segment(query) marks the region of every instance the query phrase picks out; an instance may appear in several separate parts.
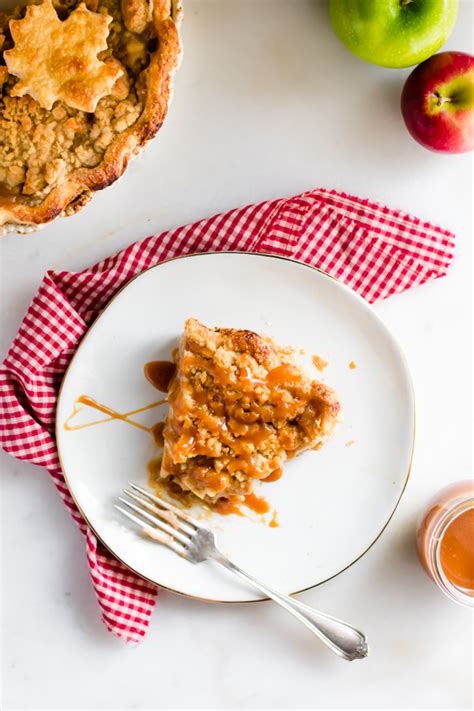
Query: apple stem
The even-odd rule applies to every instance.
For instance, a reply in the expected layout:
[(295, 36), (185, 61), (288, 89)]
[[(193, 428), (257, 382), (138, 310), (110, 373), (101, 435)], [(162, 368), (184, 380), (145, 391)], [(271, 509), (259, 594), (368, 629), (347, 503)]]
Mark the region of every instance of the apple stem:
[(410, 4), (414, 0), (400, 0), (400, 3), (402, 7), (403, 7)]
[(448, 97), (444, 97), (438, 92), (434, 92), (434, 94), (437, 100), (437, 104), (440, 108), (441, 107), (446, 103), (452, 102), (450, 101), (452, 100)]

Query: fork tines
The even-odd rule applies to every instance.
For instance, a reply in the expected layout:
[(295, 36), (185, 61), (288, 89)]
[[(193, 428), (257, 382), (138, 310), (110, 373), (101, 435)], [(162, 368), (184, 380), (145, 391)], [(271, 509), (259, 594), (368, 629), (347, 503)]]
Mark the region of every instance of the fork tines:
[(165, 545), (181, 555), (185, 554), (185, 548), (191, 542), (191, 537), (200, 526), (199, 522), (173, 505), (149, 492), (136, 484), (129, 482), (129, 488), (124, 488), (123, 493), (129, 498), (119, 497), (119, 500), (126, 508), (118, 504), (114, 505), (121, 513), (141, 528), (147, 535)]

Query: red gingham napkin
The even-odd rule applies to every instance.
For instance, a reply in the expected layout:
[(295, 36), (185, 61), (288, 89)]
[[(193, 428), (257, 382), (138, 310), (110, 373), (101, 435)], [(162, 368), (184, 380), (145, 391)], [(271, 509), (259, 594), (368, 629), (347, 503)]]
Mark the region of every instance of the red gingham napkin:
[(454, 235), (439, 227), (369, 201), (324, 189), (320, 189), (288, 199), (275, 200), (245, 207), (147, 238), (82, 272), (51, 271), (47, 273), (25, 317), (0, 371), (0, 443), (4, 450), (16, 457), (47, 468), (69, 511), (85, 536), (89, 567), (105, 625), (116, 635), (130, 641), (139, 641), (144, 637), (157, 596), (158, 588), (138, 577), (116, 560), (99, 542), (83, 520), (68, 491), (60, 468), (54, 437), (55, 404), (62, 377), (76, 347), (92, 322), (115, 293), (133, 276), (162, 261), (179, 255), (214, 250), (232, 250), (270, 252), (297, 259), (318, 267), (345, 283), (371, 302), (445, 275), (453, 257)]

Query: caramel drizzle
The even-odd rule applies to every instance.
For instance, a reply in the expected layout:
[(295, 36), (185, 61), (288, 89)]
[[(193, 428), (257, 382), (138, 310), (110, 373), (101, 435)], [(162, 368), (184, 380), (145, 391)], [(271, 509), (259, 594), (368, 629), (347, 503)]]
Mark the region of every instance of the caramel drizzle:
[[(159, 406), (167, 402), (167, 399), (163, 399), (140, 408), (124, 413), (120, 413), (105, 405), (98, 402), (91, 397), (86, 395), (80, 395), (74, 403), (72, 413), (68, 416), (64, 423), (64, 429), (68, 431), (74, 431), (79, 430), (115, 420), (120, 420), (139, 429), (148, 433), (153, 433), (153, 427), (147, 427), (130, 418), (132, 416)], [(78, 405), (82, 404), (108, 415), (108, 417), (86, 423), (75, 425), (70, 425), (71, 421), (83, 408)]]

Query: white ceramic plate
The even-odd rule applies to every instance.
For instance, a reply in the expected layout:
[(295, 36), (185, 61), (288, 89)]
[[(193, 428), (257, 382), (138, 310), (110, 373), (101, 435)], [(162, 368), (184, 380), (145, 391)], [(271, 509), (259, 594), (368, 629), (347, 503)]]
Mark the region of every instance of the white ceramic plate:
[[(129, 479), (146, 485), (146, 465), (155, 452), (149, 435), (118, 420), (75, 431), (65, 431), (64, 424), (78, 396), (86, 394), (122, 413), (157, 400), (157, 391), (143, 377), (143, 366), (147, 361), (169, 359), (187, 317), (194, 316), (208, 325), (246, 328), (271, 335), (278, 343), (303, 348), (307, 354), (305, 362), (315, 377), (319, 375), (310, 362), (313, 353), (330, 362), (322, 377), (337, 390), (344, 407), (344, 419), (333, 439), (318, 452), (309, 452), (285, 465), (285, 474), (277, 483), (261, 483), (258, 487), (278, 513), (279, 528), (270, 528), (257, 519), (214, 515), (207, 522), (217, 533), (220, 546), (236, 563), (282, 591), (293, 592), (312, 587), (338, 574), (362, 555), (379, 536), (395, 510), (408, 478), (414, 438), (414, 400), (409, 372), (401, 350), (372, 308), (352, 291), (326, 275), (300, 263), (271, 256), (234, 253), (196, 255), (163, 263), (132, 280), (111, 302), (83, 340), (65, 376), (57, 408), (57, 440), (64, 473), (75, 501), (96, 534), (119, 559), (145, 578), (181, 593), (213, 601), (246, 601), (260, 599), (260, 595), (211, 562), (192, 565), (156, 543), (145, 539), (114, 510), (113, 503)], [(147, 426), (163, 418), (166, 408), (136, 416)], [(97, 420), (97, 412), (86, 409), (78, 417)], [(358, 367), (348, 368), (352, 360)]]

